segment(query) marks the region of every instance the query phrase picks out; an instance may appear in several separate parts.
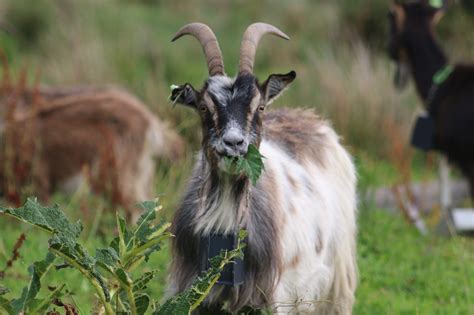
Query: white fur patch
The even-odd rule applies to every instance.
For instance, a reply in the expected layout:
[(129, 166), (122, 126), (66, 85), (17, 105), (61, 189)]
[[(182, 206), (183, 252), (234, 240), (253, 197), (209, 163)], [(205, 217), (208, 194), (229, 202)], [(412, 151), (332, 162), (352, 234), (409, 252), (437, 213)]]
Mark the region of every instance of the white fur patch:
[(221, 233), (226, 234), (233, 232), (237, 228), (236, 209), (236, 205), (231, 191), (231, 187), (228, 186), (222, 189), (219, 197), (215, 196), (210, 196), (216, 198), (209, 198), (215, 201), (207, 205), (205, 214), (197, 220), (195, 228), (196, 233), (202, 233), (203, 235), (207, 235), (211, 233), (211, 231), (217, 231)]
[[(315, 161), (308, 161), (301, 165), (275, 143), (263, 141), (260, 148), (262, 155), (269, 157), (265, 162), (265, 168), (271, 171), (277, 188), (274, 194), (280, 207), (274, 206), (282, 212), (275, 216), (285, 218), (285, 224), (280, 226), (283, 257), (283, 272), (272, 299), (278, 312), (311, 312), (323, 310), (344, 310), (340, 313), (349, 313), (353, 302), (356, 277), (355, 244), (355, 214), (356, 208), (355, 179), (355, 170), (347, 153), (338, 142), (336, 134), (332, 133), (330, 141), (331, 146), (326, 149), (332, 158), (328, 165), (324, 168)], [(289, 177), (298, 184), (295, 186), (290, 183)], [(318, 252), (318, 244), (323, 244)], [(296, 259), (298, 264), (291, 265)]]
[(235, 78), (230, 78), (226, 76), (213, 76), (208, 79), (208, 92), (214, 96), (218, 101), (220, 105), (225, 106), (230, 98), (234, 97), (230, 91), (230, 87), (234, 84)]

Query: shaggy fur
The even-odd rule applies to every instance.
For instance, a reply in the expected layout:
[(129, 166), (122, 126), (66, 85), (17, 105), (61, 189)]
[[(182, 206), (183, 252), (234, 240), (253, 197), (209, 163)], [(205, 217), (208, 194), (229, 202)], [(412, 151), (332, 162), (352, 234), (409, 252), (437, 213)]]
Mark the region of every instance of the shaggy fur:
[[(255, 187), (249, 188), (242, 180), (224, 178), (214, 172), (201, 151), (183, 201), (176, 214), (173, 223), (173, 259), (171, 271), (170, 293), (174, 294), (187, 288), (203, 267), (198, 262), (202, 261), (200, 256), (201, 238), (216, 229), (232, 230), (239, 225), (239, 217), (243, 216), (243, 226), (249, 233), (245, 255), (245, 280), (243, 285), (236, 288), (216, 287), (206, 301), (206, 306), (217, 309), (224, 305), (229, 311), (236, 311), (245, 306), (268, 307), (283, 313), (301, 311), (334, 314), (347, 314), (351, 312), (356, 284), (355, 227), (355, 172), (349, 156), (339, 143), (336, 135), (329, 125), (310, 111), (292, 110), (270, 111), (263, 119), (263, 137), (260, 148), (261, 152), (265, 157), (265, 172)], [(250, 200), (246, 208), (246, 198)]]
[[(181, 154), (183, 147), (180, 137), (159, 120), (139, 101), (128, 93), (116, 88), (83, 87), (67, 88), (51, 88), (41, 87), (35, 90), (11, 88), (3, 90), (0, 99), (0, 105), (3, 111), (2, 120), (4, 144), (0, 158), (3, 164), (1, 175), (3, 192), (7, 193), (28, 183), (33, 183), (36, 193), (44, 200), (48, 198), (52, 192), (58, 189), (74, 191), (87, 175), (95, 192), (102, 193), (106, 192), (115, 201), (131, 209), (134, 203), (151, 198), (155, 158), (161, 156), (175, 158)], [(11, 168), (21, 170), (20, 174), (8, 173)]]

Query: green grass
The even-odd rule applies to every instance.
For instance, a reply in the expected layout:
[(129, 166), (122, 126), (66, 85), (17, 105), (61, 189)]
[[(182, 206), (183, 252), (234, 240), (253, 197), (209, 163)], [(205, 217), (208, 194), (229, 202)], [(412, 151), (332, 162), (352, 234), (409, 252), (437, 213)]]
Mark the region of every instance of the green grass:
[[(363, 206), (359, 218), (358, 257), (360, 277), (354, 314), (472, 314), (474, 310), (474, 243), (472, 239), (457, 237), (446, 239), (433, 236), (423, 237), (412, 227), (407, 224), (400, 216), (369, 208)], [(9, 296), (18, 296), (28, 281), (27, 268), (31, 263), (44, 257), (47, 250), (47, 234), (11, 219), (0, 217), (0, 227), (2, 234), (0, 241), (0, 268), (4, 268), (6, 261), (10, 258), (13, 245), (20, 234), (25, 232), (26, 240), (20, 251), (22, 257), (7, 271), (6, 276), (0, 283), (13, 291)], [(45, 286), (56, 286), (62, 283), (66, 283), (72, 299), (80, 308), (82, 314), (89, 314), (94, 305), (93, 288), (76, 271), (52, 270), (44, 283), (42, 294), (46, 292)], [(153, 255), (146, 268), (158, 268), (162, 271), (149, 287), (148, 292), (152, 297), (161, 297), (164, 291), (167, 274), (166, 270), (169, 259), (168, 247)], [(86, 248), (105, 246), (116, 233), (111, 229), (113, 217), (106, 213), (104, 222), (111, 222), (110, 226), (106, 223), (95, 237), (85, 240)]]
[(472, 263), (474, 258), (474, 243), (472, 239), (459, 237), (448, 239), (431, 236), (426, 237), (420, 236), (415, 229), (407, 225), (400, 216), (395, 216), (379, 211), (363, 211), (359, 218), (358, 260), (360, 272), (360, 279), (355, 310), (356, 314), (474, 314), (474, 267)]

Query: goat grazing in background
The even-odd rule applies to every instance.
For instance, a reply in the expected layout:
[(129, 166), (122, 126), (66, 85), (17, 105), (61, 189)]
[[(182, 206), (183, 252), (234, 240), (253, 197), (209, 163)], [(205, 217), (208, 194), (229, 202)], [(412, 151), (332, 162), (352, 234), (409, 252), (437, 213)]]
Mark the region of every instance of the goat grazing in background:
[[(261, 84), (252, 72), (258, 42), (263, 35), (269, 33), (288, 39), (287, 35), (271, 25), (260, 23), (251, 24), (244, 33), (240, 51), (239, 73), (233, 79), (225, 74), (221, 52), (216, 37), (209, 27), (200, 23), (191, 23), (179, 30), (173, 40), (187, 34), (196, 37), (202, 45), (207, 61), (209, 76), (200, 92), (187, 83), (172, 90), (172, 100), (197, 110), (201, 120), (203, 137), (201, 150), (186, 192), (173, 220), (172, 262), (169, 293), (173, 294), (184, 291), (205, 267), (203, 263), (203, 239), (213, 233), (230, 235), (242, 228), (248, 231), (247, 246), (244, 252), (244, 284), (232, 287), (216, 286), (203, 304), (206, 310), (218, 314), (224, 309), (233, 313), (245, 307), (260, 308), (272, 308), (278, 312), (297, 312), (301, 311), (344, 314), (351, 313), (357, 280), (356, 251), (356, 179), (354, 167), (349, 155), (339, 142), (338, 137), (329, 124), (309, 110), (288, 109), (274, 110), (267, 113), (266, 109), (296, 77), (295, 71), (284, 74), (273, 74)], [(246, 154), (250, 144), (259, 148), (264, 158), (265, 170), (255, 187), (244, 174), (228, 175), (223, 157), (238, 157)]]
[(153, 181), (155, 170), (155, 158), (163, 156), (173, 158), (182, 153), (183, 145), (181, 138), (151, 113), (144, 104), (128, 93), (117, 88), (80, 87), (68, 88), (55, 88), (39, 87), (30, 89), (21, 84), (17, 86), (12, 85), (6, 77), (0, 92), (0, 104), (2, 112), (0, 123), (2, 143), (0, 158), (1, 167), (0, 174), (2, 194), (13, 201), (19, 202), (19, 193), (23, 186), (33, 184), (33, 192), (45, 201), (57, 189), (71, 192), (77, 189), (86, 177), (90, 180), (92, 191), (99, 193), (107, 193), (112, 200), (130, 210), (136, 202), (153, 198)]
[(390, 16), (391, 32), (389, 51), (391, 57), (398, 65), (395, 81), (397, 86), (401, 87), (405, 85), (409, 72), (413, 75), (418, 93), (424, 103), (426, 109), (433, 121), (433, 148), (447, 156), (450, 161), (459, 167), (462, 172), (469, 180), (472, 200), (474, 201), (474, 65), (459, 64), (451, 66), (436, 40), (434, 28), (444, 12), (445, 7), (434, 7), (427, 1), (417, 1), (393, 2)]

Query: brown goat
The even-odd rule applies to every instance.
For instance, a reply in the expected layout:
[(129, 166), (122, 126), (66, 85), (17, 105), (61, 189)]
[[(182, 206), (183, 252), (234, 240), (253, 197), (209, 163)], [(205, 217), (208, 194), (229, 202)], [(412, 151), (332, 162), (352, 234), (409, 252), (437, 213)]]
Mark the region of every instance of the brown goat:
[(130, 209), (133, 204), (153, 197), (152, 192), (155, 162), (156, 157), (176, 158), (182, 153), (184, 145), (180, 137), (155, 116), (144, 104), (128, 93), (120, 89), (111, 87), (90, 87), (54, 88), (42, 87), (30, 89), (24, 87), (24, 83), (12, 88), (7, 77), (0, 91), (0, 131), (2, 143), (0, 154), (0, 187), (4, 195), (12, 201), (20, 201), (20, 188), (29, 184), (33, 186), (34, 193), (42, 200), (47, 200), (51, 193), (57, 190), (74, 191), (85, 179), (89, 180), (92, 190), (97, 193), (105, 194), (115, 203)]

